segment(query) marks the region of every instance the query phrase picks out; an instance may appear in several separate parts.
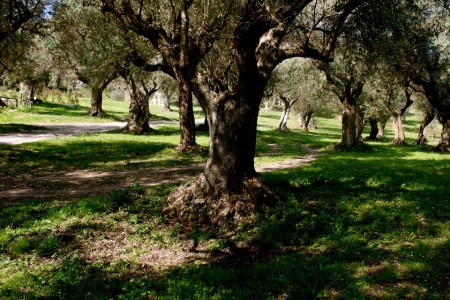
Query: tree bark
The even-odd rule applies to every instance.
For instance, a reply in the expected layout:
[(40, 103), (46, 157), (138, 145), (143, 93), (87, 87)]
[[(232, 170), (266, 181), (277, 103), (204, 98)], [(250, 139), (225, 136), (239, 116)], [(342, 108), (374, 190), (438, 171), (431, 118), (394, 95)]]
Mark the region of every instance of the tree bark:
[(313, 111), (306, 111), (308, 112), (303, 112), (299, 113), (299, 120), (300, 126), (303, 131), (308, 132), (310, 127), (315, 127), (313, 119)]
[(439, 114), (439, 120), (443, 127), (442, 130), (441, 135), (441, 139), (437, 146), (437, 148), (445, 152), (449, 152), (450, 150), (450, 112), (448, 111)]
[(170, 97), (171, 97), (168, 93), (164, 93), (163, 110), (167, 111), (171, 111), (170, 102)]
[(425, 132), (425, 128), (434, 120), (435, 116), (435, 114), (434, 109), (431, 110), (426, 112), (423, 120), (419, 128), (419, 133), (417, 138), (414, 143), (414, 144), (419, 145), (427, 145), (428, 142), (424, 132)]
[(127, 124), (123, 130), (123, 132), (140, 135), (147, 133), (152, 131), (149, 125), (149, 115), (150, 117), (149, 110), (148, 99), (146, 101), (138, 96), (132, 94), (131, 99), (129, 111), (129, 119)]
[(96, 87), (92, 87), (91, 90), (91, 108), (89, 112), (89, 115), (93, 117), (102, 117), (106, 115), (102, 109), (102, 100), (103, 102), (102, 94), (104, 89)]
[(392, 143), (392, 144), (399, 145), (405, 145), (406, 143), (405, 139), (405, 135), (403, 123), (403, 117), (401, 114), (397, 114), (393, 116), (393, 123), (394, 139)]
[(183, 80), (179, 80), (179, 99), (178, 103), (179, 107), (180, 139), (180, 143), (177, 148), (180, 151), (185, 151), (197, 145), (195, 135), (195, 120), (193, 111), (193, 107), (192, 94), (191, 89), (188, 83)]
[(356, 112), (355, 116), (356, 130), (356, 137), (357, 141), (363, 141), (362, 137), (362, 133), (365, 125), (364, 118), (364, 113), (360, 106), (355, 105)]
[[(243, 179), (247, 177), (254, 177), (256, 173), (254, 166), (254, 161), (256, 142), (256, 133), (257, 121), (259, 110), (259, 105), (254, 105), (256, 99), (247, 93), (238, 100), (230, 99), (219, 105), (208, 114), (208, 120), (210, 131), (210, 148), (209, 157), (204, 172), (209, 188), (214, 191), (220, 194), (225, 193), (238, 193), (242, 190)], [(251, 96), (253, 99), (246, 98)]]
[(344, 109), (342, 116), (342, 132), (341, 145), (347, 147), (351, 147), (358, 142), (357, 136), (356, 125), (356, 117), (357, 119), (356, 112), (355, 101), (349, 100), (347, 97), (343, 102)]
[(391, 144), (400, 145), (406, 145), (403, 123), (403, 117), (406, 111), (413, 103), (411, 99), (412, 93), (409, 89), (409, 82), (405, 82), (404, 90), (405, 92), (405, 103), (403, 107), (399, 110), (396, 109), (392, 103), (393, 96), (395, 87), (393, 87), (388, 83), (388, 98), (383, 100), (388, 109), (391, 113), (393, 118), (393, 128), (395, 137)]
[(287, 123), (291, 109), (293, 105), (297, 100), (289, 100), (285, 97), (284, 96), (280, 96), (281, 101), (282, 99), (283, 105), (283, 110), (278, 124), (276, 128), (277, 131), (288, 131), (287, 124)]
[(385, 119), (380, 119), (378, 123), (378, 130), (377, 139), (381, 139), (385, 138), (385, 128), (387, 124), (387, 120)]
[(371, 129), (369, 134), (368, 139), (373, 141), (378, 139), (378, 135), (380, 131), (379, 131), (377, 119), (373, 117), (370, 117), (369, 120), (369, 124)]
[(150, 112), (149, 109), (149, 100), (152, 94), (156, 93), (157, 89), (156, 83), (153, 88), (149, 90), (145, 85), (145, 83), (141, 82), (143, 91), (140, 91), (133, 78), (130, 75), (127, 79), (129, 83), (130, 99), (131, 97), (129, 112), (129, 119), (127, 124), (122, 131), (128, 133), (135, 134), (139, 135), (151, 132), (152, 130), (149, 125)]

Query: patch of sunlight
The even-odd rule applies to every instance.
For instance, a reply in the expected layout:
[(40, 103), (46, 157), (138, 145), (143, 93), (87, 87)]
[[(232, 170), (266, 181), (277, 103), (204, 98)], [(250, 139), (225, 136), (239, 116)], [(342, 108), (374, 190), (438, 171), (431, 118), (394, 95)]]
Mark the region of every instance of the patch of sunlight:
[(423, 298), (427, 292), (426, 288), (422, 287), (415, 283), (409, 282), (400, 282), (400, 283), (388, 285), (384, 284), (371, 284), (364, 286), (362, 290), (366, 296), (370, 298), (381, 299), (394, 299), (398, 298), (399, 293), (405, 297), (400, 297), (405, 299), (418, 298)]
[(389, 181), (387, 177), (386, 178), (378, 177), (370, 177), (366, 182), (366, 184), (368, 187), (377, 188), (388, 185), (389, 183)]
[(424, 262), (412, 261), (407, 261), (400, 264), (399, 265), (399, 269), (403, 275), (408, 275), (409, 273), (418, 272), (423, 272), (427, 270), (427, 266)]
[(349, 182), (351, 182), (355, 180), (355, 177), (342, 177), (341, 179), (340, 177), (340, 181), (344, 183)]
[(417, 151), (411, 151), (413, 152), (408, 152), (408, 154), (403, 157), (402, 158), (402, 159), (407, 160), (417, 160), (432, 161), (436, 161), (449, 160), (449, 158), (447, 158), (440, 153), (427, 152)]
[(410, 182), (406, 182), (408, 183), (403, 183), (399, 186), (403, 189), (409, 191), (419, 191), (434, 190), (437, 188), (434, 186), (426, 183)]

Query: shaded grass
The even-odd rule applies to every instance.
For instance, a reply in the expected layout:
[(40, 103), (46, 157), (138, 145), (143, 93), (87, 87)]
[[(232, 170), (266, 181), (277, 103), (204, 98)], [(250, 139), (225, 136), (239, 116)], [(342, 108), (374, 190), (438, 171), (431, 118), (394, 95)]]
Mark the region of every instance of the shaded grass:
[[(366, 298), (439, 299), (450, 298), (450, 200), (448, 196), (450, 157), (413, 146), (400, 147), (382, 143), (371, 143), (372, 152), (349, 152), (331, 151), (329, 146), (339, 141), (340, 129), (336, 120), (318, 119), (319, 130), (305, 134), (293, 128), (288, 134), (276, 133), (271, 126), (277, 122), (276, 114), (269, 112), (261, 118), (266, 127), (259, 128), (257, 152), (267, 161), (299, 155), (299, 143), (323, 149), (321, 157), (313, 163), (300, 168), (262, 174), (263, 178), (280, 199), (251, 225), (245, 226), (236, 234), (235, 241), (248, 247), (231, 247), (218, 235), (200, 231), (193, 233), (200, 241), (200, 250), (185, 257), (181, 255), (190, 245), (190, 239), (177, 224), (171, 224), (162, 211), (165, 198), (174, 186), (160, 186), (143, 191), (138, 185), (116, 191), (107, 195), (72, 200), (56, 199), (46, 202), (28, 201), (0, 210), (0, 298), (127, 299), (301, 299), (321, 298), (358, 299)], [(20, 170), (26, 171), (25, 161), (38, 170), (81, 168), (115, 169), (155, 165), (176, 164), (205, 158), (171, 152), (178, 141), (177, 126), (162, 127), (154, 136), (130, 137), (114, 133), (90, 135), (14, 147), (10, 154), (19, 151), (13, 163)], [(65, 165), (51, 164), (51, 158), (62, 154), (66, 155)], [(155, 247), (167, 256), (149, 261)], [(278, 144), (281, 152), (274, 154), (268, 143)], [(204, 135), (199, 137), (200, 143), (207, 145), (208, 137)], [(36, 157), (26, 156), (25, 150), (36, 153)], [(177, 260), (169, 255), (180, 255)]]
[(17, 133), (26, 133), (39, 130), (44, 130), (47, 128), (40, 126), (29, 125), (23, 124), (16, 124), (12, 123), (6, 124), (1, 124), (0, 122), (0, 134)]
[[(67, 202), (59, 200), (42, 203), (35, 201), (9, 207), (0, 213), (0, 255), (2, 259), (2, 269), (0, 294), (8, 298), (31, 298), (44, 297), (100, 299), (133, 299), (146, 298), (169, 299), (273, 299), (286, 297), (295, 299), (326, 298), (415, 298), (442, 299), (449, 296), (450, 264), (450, 202), (447, 196), (448, 178), (450, 171), (449, 158), (444, 155), (423, 151), (415, 147), (399, 147), (375, 143), (371, 153), (338, 152), (326, 151), (319, 160), (295, 170), (274, 172), (262, 175), (281, 199), (257, 220), (257, 227), (241, 228), (236, 241), (244, 241), (252, 247), (230, 252), (228, 246), (215, 239), (203, 239), (203, 252), (212, 254), (206, 261), (200, 253), (176, 265), (165, 265), (164, 261), (144, 262), (143, 257), (155, 243), (170, 252), (187, 246), (185, 238), (176, 224), (169, 225), (162, 211), (165, 196), (170, 192), (172, 186), (162, 186), (142, 192), (138, 185), (106, 195)], [(124, 230), (128, 240), (136, 243), (129, 246), (124, 243), (119, 250), (120, 256), (107, 256), (88, 259), (85, 241), (119, 240), (113, 236)]]
[[(6, 173), (12, 174), (30, 171), (36, 172), (85, 169), (102, 170), (106, 171), (166, 166), (181, 165), (190, 163), (205, 159), (205, 154), (192, 155), (178, 152), (175, 148), (179, 141), (179, 133), (176, 125), (159, 127), (153, 135), (139, 136), (125, 135), (118, 132), (114, 132), (98, 134), (87, 134), (76, 136), (42, 141), (13, 146), (0, 145), (0, 150), (3, 154), (0, 158), (0, 168)], [(199, 133), (197, 139), (200, 144), (206, 146), (208, 141), (206, 133)]]

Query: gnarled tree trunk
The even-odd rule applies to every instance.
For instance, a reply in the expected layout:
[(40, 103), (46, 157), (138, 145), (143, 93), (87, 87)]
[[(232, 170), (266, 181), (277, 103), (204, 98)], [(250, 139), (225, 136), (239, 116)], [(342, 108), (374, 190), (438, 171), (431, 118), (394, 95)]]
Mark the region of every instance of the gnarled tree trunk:
[(417, 138), (414, 142), (414, 144), (419, 145), (427, 145), (428, 142), (424, 132), (425, 132), (425, 128), (434, 120), (435, 116), (435, 114), (434, 109), (430, 109), (432, 110), (426, 112), (423, 120), (419, 128), (419, 133)]
[(171, 95), (168, 93), (164, 93), (163, 108), (163, 110), (167, 111), (171, 111), (170, 102)]
[(351, 147), (358, 142), (357, 136), (356, 123), (357, 118), (356, 107), (356, 102), (351, 99), (346, 98), (343, 102), (344, 109), (342, 116), (342, 130), (341, 145), (347, 147)]
[(130, 97), (131, 99), (129, 111), (129, 119), (127, 124), (122, 131), (126, 133), (141, 135), (152, 131), (149, 124), (150, 113), (149, 108), (149, 100), (152, 94), (154, 94), (158, 89), (155, 83), (152, 89), (148, 89), (144, 82), (141, 82), (142, 90), (138, 87), (131, 74), (127, 80), (129, 85)]
[(380, 119), (378, 123), (378, 133), (376, 137), (377, 139), (381, 139), (385, 138), (385, 128), (387, 124), (387, 119)]
[(104, 89), (97, 87), (92, 87), (91, 90), (91, 108), (89, 112), (89, 115), (95, 117), (102, 117), (106, 115), (104, 111), (102, 109), (102, 104), (103, 100), (102, 95)]
[(356, 121), (355, 119), (356, 125), (356, 138), (358, 142), (359, 142), (363, 141), (362, 137), (362, 133), (365, 126), (364, 117), (364, 112), (357, 104), (356, 106)]
[(403, 118), (406, 111), (413, 103), (412, 98), (411, 100), (412, 93), (409, 89), (409, 82), (406, 81), (404, 86), (405, 96), (405, 103), (403, 107), (399, 110), (395, 108), (392, 102), (395, 87), (393, 87), (388, 83), (388, 98), (383, 100), (388, 109), (391, 113), (393, 118), (393, 129), (395, 137), (391, 144), (400, 145), (406, 145), (403, 123)]

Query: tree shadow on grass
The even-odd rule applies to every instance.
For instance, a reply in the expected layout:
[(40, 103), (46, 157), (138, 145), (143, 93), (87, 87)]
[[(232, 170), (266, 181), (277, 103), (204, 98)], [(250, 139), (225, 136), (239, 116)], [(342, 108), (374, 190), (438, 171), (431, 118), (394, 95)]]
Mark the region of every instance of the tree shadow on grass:
[(370, 153), (351, 154), (339, 152), (311, 164), (295, 171), (287, 172), (283, 171), (262, 175), (273, 189), (282, 199), (261, 220), (254, 240), (264, 248), (271, 249), (297, 247), (312, 255), (322, 255), (335, 265), (350, 271), (354, 282), (344, 282), (342, 287), (330, 286), (330, 290), (337, 290), (342, 297), (359, 297), (358, 293), (368, 297), (415, 297), (444, 298), (449, 295), (450, 263), (444, 257), (449, 255), (449, 235), (450, 201), (447, 190), (450, 167), (445, 158), (439, 163), (432, 159), (416, 159), (418, 150), (412, 147), (400, 149), (385, 146)]
[[(112, 132), (104, 135), (90, 134), (79, 137), (68, 138), (61, 142), (46, 141), (15, 146), (0, 145), (0, 149), (3, 155), (0, 159), (0, 165), (5, 173), (27, 172), (41, 170), (68, 170), (88, 168), (106, 164), (123, 168), (123, 161), (144, 160), (160, 155), (161, 159), (156, 161), (141, 163), (140, 167), (145, 168), (155, 166), (173, 165), (177, 162), (187, 163), (196, 158), (189, 154), (178, 153), (174, 150), (178, 142), (179, 130), (172, 127), (157, 128), (153, 135), (145, 136), (128, 136), (118, 132)], [(163, 154), (169, 150), (171, 154)]]
[(39, 130), (45, 130), (46, 128), (47, 127), (38, 126), (23, 124), (9, 123), (11, 124), (0, 124), (0, 134), (19, 133), (26, 133)]

